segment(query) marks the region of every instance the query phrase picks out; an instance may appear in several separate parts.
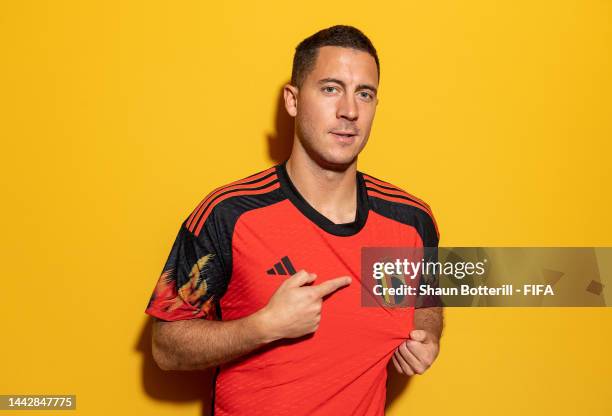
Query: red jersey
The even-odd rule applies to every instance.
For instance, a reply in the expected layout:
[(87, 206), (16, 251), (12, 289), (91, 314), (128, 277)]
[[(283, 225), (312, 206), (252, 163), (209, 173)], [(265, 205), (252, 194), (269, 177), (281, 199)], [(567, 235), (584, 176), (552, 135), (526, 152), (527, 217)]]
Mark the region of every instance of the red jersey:
[[(264, 307), (281, 283), (299, 269), (318, 274), (315, 284), (341, 276), (352, 276), (352, 283), (324, 299), (319, 328), (315, 333), (300, 338), (279, 340), (220, 367), (214, 383), (214, 415), (383, 415), (386, 396), (387, 365), (394, 351), (413, 329), (414, 307), (400, 308), (364, 307), (361, 303), (361, 247), (438, 247), (439, 235), (433, 215), (427, 204), (393, 185), (358, 171), (356, 175), (357, 197), (356, 219), (351, 223), (335, 224), (314, 209), (299, 193), (291, 181), (283, 163), (216, 189), (207, 195), (183, 223), (146, 309), (147, 314), (168, 321), (187, 319), (212, 319), (233, 320), (247, 316)], [(416, 307), (434, 305), (421, 298)]]

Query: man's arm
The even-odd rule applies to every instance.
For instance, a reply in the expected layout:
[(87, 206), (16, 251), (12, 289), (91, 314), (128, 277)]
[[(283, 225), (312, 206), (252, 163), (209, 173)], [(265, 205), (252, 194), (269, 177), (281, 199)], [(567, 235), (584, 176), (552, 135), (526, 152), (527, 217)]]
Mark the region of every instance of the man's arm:
[(427, 307), (415, 309), (414, 322), (415, 329), (410, 333), (410, 339), (403, 342), (395, 351), (392, 357), (392, 361), (396, 369), (399, 373), (408, 375), (423, 374), (433, 363), (438, 355), (440, 342), (443, 326), (443, 307)]
[(430, 334), (432, 338), (434, 338), (439, 344), (443, 328), (443, 307), (427, 307), (425, 308), (416, 308), (414, 315), (414, 326), (416, 330), (423, 330)]
[(199, 370), (214, 367), (248, 353), (273, 340), (269, 338), (262, 321), (260, 312), (244, 318), (226, 322), (201, 319), (185, 320), (169, 322), (156, 319), (153, 325), (152, 347), (153, 357), (160, 368), (164, 370)]
[(165, 370), (191, 370), (204, 369), (220, 365), (252, 351), (266, 344), (282, 338), (295, 338), (317, 331), (320, 320), (323, 297), (350, 283), (350, 277), (341, 277), (329, 280), (318, 285), (307, 286), (316, 279), (316, 275), (301, 270), (282, 283), (265, 307), (251, 315), (243, 318), (229, 321), (211, 321), (200, 319), (184, 320), (169, 322), (159, 320), (154, 323), (152, 340), (153, 356), (158, 365)]

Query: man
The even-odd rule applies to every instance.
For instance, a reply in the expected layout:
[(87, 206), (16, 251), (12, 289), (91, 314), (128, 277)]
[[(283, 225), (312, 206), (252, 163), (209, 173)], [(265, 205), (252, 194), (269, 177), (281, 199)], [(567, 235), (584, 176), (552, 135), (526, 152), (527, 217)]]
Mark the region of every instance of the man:
[(398, 372), (408, 375), (422, 374), (437, 357), (442, 327), (441, 308), (422, 299), (418, 308), (368, 308), (360, 305), (360, 247), (437, 247), (440, 236), (429, 205), (391, 184), (357, 171), (357, 158), (367, 142), (375, 113), (380, 70), (376, 51), (365, 34), (350, 26), (333, 26), (305, 39), (295, 50), (291, 83), (284, 87), (285, 108), (295, 120), (294, 146), (288, 161), (221, 187), (207, 195), (182, 225), (145, 313), (156, 317), (153, 330), (153, 357), (163, 370), (190, 370), (219, 367), (215, 384), (214, 410), (216, 415), (379, 415), (384, 413), (387, 365), (391, 359)]

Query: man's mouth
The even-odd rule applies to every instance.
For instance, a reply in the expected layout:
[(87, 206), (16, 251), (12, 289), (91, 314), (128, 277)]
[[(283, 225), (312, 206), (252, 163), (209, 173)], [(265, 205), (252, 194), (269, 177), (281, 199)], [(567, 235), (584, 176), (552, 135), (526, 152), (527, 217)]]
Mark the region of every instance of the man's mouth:
[(330, 133), (335, 136), (342, 138), (351, 138), (357, 135), (355, 132), (349, 131), (345, 131), (342, 130), (338, 131), (331, 131)]
[(348, 136), (352, 136), (356, 135), (356, 132), (349, 130), (333, 130), (330, 132), (337, 135)]
[(340, 143), (345, 144), (352, 144), (355, 140), (356, 134), (352, 132), (342, 131), (330, 131), (330, 134), (337, 139)]

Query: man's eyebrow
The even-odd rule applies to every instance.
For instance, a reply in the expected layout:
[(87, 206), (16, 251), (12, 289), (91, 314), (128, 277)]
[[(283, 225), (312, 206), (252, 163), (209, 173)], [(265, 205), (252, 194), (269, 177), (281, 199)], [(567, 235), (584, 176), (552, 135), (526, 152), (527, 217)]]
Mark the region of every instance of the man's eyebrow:
[[(333, 78), (323, 78), (318, 81), (318, 84), (322, 84), (330, 82), (336, 83), (340, 85), (344, 88), (346, 88), (346, 84), (341, 80)], [(377, 88), (369, 84), (359, 84), (357, 87), (358, 90), (363, 89), (367, 89), (371, 90), (375, 95), (377, 92)]]

